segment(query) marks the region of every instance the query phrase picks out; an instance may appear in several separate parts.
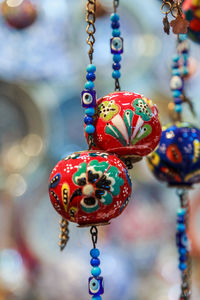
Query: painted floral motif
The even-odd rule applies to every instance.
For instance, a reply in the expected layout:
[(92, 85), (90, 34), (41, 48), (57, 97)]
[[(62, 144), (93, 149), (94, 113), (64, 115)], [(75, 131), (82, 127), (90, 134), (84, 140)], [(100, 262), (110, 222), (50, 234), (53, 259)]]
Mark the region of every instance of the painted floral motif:
[(80, 153), (74, 153), (70, 155), (69, 155), (64, 159), (65, 161), (71, 159), (76, 159), (80, 157)]
[(152, 116), (152, 112), (148, 104), (142, 99), (138, 98), (139, 99), (135, 99), (133, 103), (133, 107), (135, 108), (135, 112), (137, 115), (141, 116), (144, 121), (148, 121), (150, 120)]
[(100, 118), (101, 118), (106, 122), (111, 120), (119, 111), (119, 107), (116, 105), (114, 100), (110, 100), (112, 101), (105, 101), (100, 104), (98, 108), (98, 110)]
[(120, 187), (124, 184), (124, 180), (118, 176), (119, 172), (118, 168), (114, 166), (110, 166), (108, 162), (104, 161), (99, 163), (97, 160), (93, 160), (88, 165), (84, 162), (79, 165), (78, 170), (73, 176), (73, 180), (75, 184), (80, 187), (72, 194), (70, 201), (71, 201), (77, 196), (83, 196), (81, 203), (81, 207), (84, 212), (90, 213), (99, 210), (100, 204), (107, 205), (111, 204), (113, 200), (113, 196), (118, 196), (120, 192)]

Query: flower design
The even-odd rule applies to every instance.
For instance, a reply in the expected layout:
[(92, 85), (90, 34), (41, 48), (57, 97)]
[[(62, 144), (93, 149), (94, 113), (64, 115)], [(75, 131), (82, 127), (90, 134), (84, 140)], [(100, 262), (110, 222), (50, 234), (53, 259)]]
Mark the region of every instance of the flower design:
[(101, 103), (98, 107), (98, 111), (100, 118), (101, 118), (106, 122), (110, 121), (119, 111), (119, 107), (116, 105), (114, 100), (110, 100), (112, 101), (105, 101)]
[(140, 116), (141, 116), (141, 117), (144, 121), (148, 121), (150, 120), (152, 116), (152, 112), (148, 104), (148, 103), (144, 102), (146, 101), (140, 98), (138, 98), (133, 101), (133, 106), (135, 109), (135, 113)]
[(85, 162), (80, 164), (78, 168), (78, 171), (74, 173), (73, 178), (74, 183), (79, 187), (71, 196), (70, 202), (77, 196), (82, 196), (81, 207), (83, 211), (89, 213), (97, 211), (100, 207), (100, 203), (104, 205), (108, 205), (112, 203), (113, 199), (113, 196), (118, 196), (120, 192), (120, 187), (124, 184), (124, 180), (119, 176), (119, 171), (117, 167), (113, 166), (109, 166), (109, 163), (105, 161), (99, 162), (96, 160), (92, 160), (88, 165)]

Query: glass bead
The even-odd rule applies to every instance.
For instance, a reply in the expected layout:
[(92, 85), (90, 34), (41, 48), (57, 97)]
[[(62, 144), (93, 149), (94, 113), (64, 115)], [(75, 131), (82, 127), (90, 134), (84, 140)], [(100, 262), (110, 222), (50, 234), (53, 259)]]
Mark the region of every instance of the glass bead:
[(121, 55), (119, 54), (114, 54), (113, 56), (113, 60), (115, 63), (119, 63), (121, 60)]
[(94, 296), (93, 295), (92, 300), (102, 300), (102, 297), (100, 296)]
[(178, 62), (180, 58), (181, 57), (177, 54), (175, 54), (172, 59), (174, 63), (175, 62)]
[(92, 258), (90, 262), (90, 264), (94, 267), (96, 267), (100, 265), (100, 260), (97, 258)]
[(181, 255), (185, 255), (187, 252), (186, 248), (182, 247), (180, 247), (179, 250), (179, 254)]
[(186, 270), (187, 266), (186, 264), (181, 262), (179, 265), (179, 269), (182, 271)]
[(91, 107), (89, 109), (88, 107), (85, 111), (85, 114), (88, 116), (93, 116), (95, 113), (95, 109)]
[(98, 267), (93, 267), (91, 271), (91, 273), (94, 277), (98, 277), (101, 273), (101, 269)]
[(180, 72), (178, 68), (176, 68), (172, 70), (172, 75), (175, 76), (180, 76)]
[(83, 90), (81, 94), (81, 98), (82, 106), (86, 108), (89, 107), (95, 107), (96, 105), (96, 91), (94, 90), (90, 90), (86, 89), (88, 90)]
[(112, 72), (112, 76), (115, 80), (116, 79), (120, 78), (121, 75), (120, 71), (116, 70)]
[(113, 62), (112, 67), (114, 70), (119, 70), (121, 67), (120, 63), (114, 63)]
[(94, 87), (94, 82), (90, 81), (87, 81), (85, 84), (85, 89), (92, 90)]
[(99, 249), (95, 248), (93, 248), (90, 252), (91, 257), (95, 258), (99, 258), (97, 257), (101, 254), (100, 253)]
[(93, 134), (95, 130), (95, 127), (92, 125), (90, 124), (85, 127), (85, 132), (88, 134)]
[(187, 34), (179, 34), (179, 38), (182, 42), (183, 41), (187, 39)]
[(180, 216), (184, 216), (186, 213), (186, 209), (184, 208), (179, 208), (177, 211), (177, 215)]
[(84, 119), (84, 122), (87, 126), (89, 124), (93, 124), (93, 120), (94, 121), (92, 117), (88, 116), (87, 115)]
[(89, 290), (89, 294), (95, 296), (99, 296), (103, 294), (104, 292), (104, 290), (103, 277), (90, 277), (89, 279), (88, 286)]
[(91, 72), (86, 74), (86, 79), (89, 81), (94, 81), (96, 78), (95, 74)]
[(174, 108), (175, 112), (179, 113), (182, 112), (182, 105), (180, 104), (176, 104)]
[(181, 262), (185, 262), (187, 259), (187, 255), (180, 255), (179, 259)]
[(181, 91), (179, 90), (173, 90), (172, 94), (174, 98), (182, 96), (181, 95)]
[(180, 232), (185, 232), (186, 228), (184, 224), (177, 224), (177, 231)]
[(181, 104), (182, 102), (183, 101), (179, 98), (174, 98), (174, 103), (177, 104)]
[(117, 22), (112, 22), (111, 25), (112, 29), (119, 29), (120, 28), (120, 24), (117, 20)]
[(120, 17), (117, 13), (112, 13), (110, 17), (110, 19), (112, 22), (116, 22), (119, 21)]
[(121, 34), (119, 29), (113, 29), (112, 34), (113, 37), (120, 37), (120, 33)]
[(96, 66), (94, 64), (90, 64), (86, 67), (88, 68), (86, 69), (89, 74), (90, 72), (93, 73), (96, 71)]

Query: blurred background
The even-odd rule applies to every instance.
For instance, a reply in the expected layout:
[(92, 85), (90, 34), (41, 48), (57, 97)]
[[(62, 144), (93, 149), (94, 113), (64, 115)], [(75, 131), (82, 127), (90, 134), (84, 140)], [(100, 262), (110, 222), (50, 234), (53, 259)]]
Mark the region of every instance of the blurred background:
[[(88, 229), (77, 228), (75, 224), (70, 224), (70, 240), (64, 252), (60, 253), (58, 245), (59, 227), (59, 216), (51, 206), (48, 195), (48, 178), (51, 170), (58, 160), (75, 151), (87, 148), (83, 134), (83, 122), (84, 112), (80, 104), (80, 93), (85, 83), (85, 68), (88, 63), (85, 27), (85, 0), (74, 1), (64, 0), (30, 0), (1, 0), (0, 21), (0, 254), (0, 300), (63, 300), (88, 299), (87, 282), (90, 272), (89, 251), (92, 246)], [(126, 211), (109, 225), (100, 229), (98, 245), (101, 250), (102, 271), (105, 281), (105, 300), (177, 300), (179, 293), (179, 272), (177, 268), (178, 260), (175, 243), (176, 213), (178, 202), (175, 191), (156, 181), (150, 173), (144, 160), (135, 165), (133, 173), (133, 190), (132, 199)], [(119, 11), (121, 19), (121, 30), (125, 45), (123, 57), (121, 85), (122, 89), (141, 93), (153, 100), (158, 106), (163, 124), (169, 121), (168, 114), (168, 104), (171, 100), (169, 87), (170, 73), (170, 59), (175, 50), (175, 37), (163, 33), (159, 0), (121, 0)], [(112, 0), (100, 0), (98, 7), (98, 13), (94, 62), (97, 67), (96, 89), (99, 97), (113, 91), (114, 84), (111, 74), (112, 57), (109, 50), (109, 41), (111, 34), (109, 15), (112, 11)], [(192, 212), (190, 237), (192, 241), (193, 271), (193, 300), (200, 300), (200, 190), (196, 188), (190, 192)], [(191, 42), (191, 77), (187, 80), (186, 87), (187, 94), (193, 101), (197, 114), (195, 121), (189, 111), (185, 111), (185, 119), (198, 123), (200, 112), (200, 46)], [(15, 6), (15, 13), (11, 10)]]

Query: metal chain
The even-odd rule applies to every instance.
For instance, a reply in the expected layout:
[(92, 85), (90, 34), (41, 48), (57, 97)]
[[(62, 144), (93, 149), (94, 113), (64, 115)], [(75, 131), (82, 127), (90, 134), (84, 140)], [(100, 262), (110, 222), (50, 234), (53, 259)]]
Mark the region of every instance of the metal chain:
[[(187, 266), (186, 270), (182, 273), (181, 288), (181, 294), (179, 300), (190, 300), (191, 296), (191, 283), (192, 271), (192, 267), (191, 258), (189, 250), (188, 251), (187, 258), (186, 262), (185, 262)], [(189, 219), (189, 200), (187, 196), (188, 192), (187, 193), (186, 189), (179, 189), (181, 190), (177, 190), (177, 196), (178, 194), (180, 201), (180, 207), (186, 209), (187, 213), (185, 221), (186, 231), (188, 231)]]
[(69, 223), (66, 219), (62, 218), (60, 221), (60, 231), (59, 240), (60, 238), (59, 244), (60, 250), (63, 251), (66, 246), (69, 239), (69, 230), (68, 225), (69, 227)]
[(94, 35), (96, 31), (95, 25), (96, 17), (96, 0), (88, 0), (86, 6), (86, 13), (87, 11), (86, 17), (86, 21), (88, 24), (86, 28), (86, 33), (87, 31), (88, 36), (86, 41), (90, 48), (88, 52), (90, 62), (92, 65), (93, 55), (94, 51), (93, 46), (95, 42), (95, 37)]
[(116, 14), (116, 11), (119, 5), (119, 0), (113, 0), (114, 13), (115, 12)]
[(96, 226), (92, 226), (90, 229), (90, 233), (92, 238), (93, 248), (97, 248), (96, 247), (98, 236), (98, 230)]

